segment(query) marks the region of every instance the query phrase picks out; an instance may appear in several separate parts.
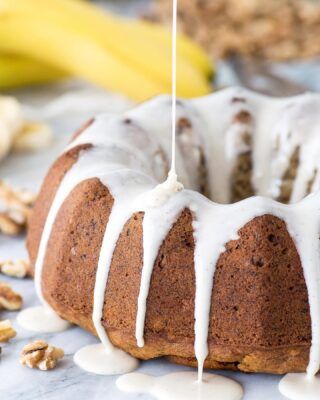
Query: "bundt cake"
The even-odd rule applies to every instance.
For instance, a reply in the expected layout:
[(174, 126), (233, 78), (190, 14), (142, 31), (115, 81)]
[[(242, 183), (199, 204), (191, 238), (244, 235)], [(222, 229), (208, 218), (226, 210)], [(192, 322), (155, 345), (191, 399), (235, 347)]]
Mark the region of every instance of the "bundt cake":
[(76, 133), (68, 147), (51, 168), (45, 179), (30, 222), (27, 243), (30, 259), (35, 267), (35, 281), (40, 297), (63, 318), (88, 330), (105, 340), (107, 336), (115, 346), (140, 359), (168, 356), (174, 362), (192, 366), (204, 363), (205, 368), (277, 373), (304, 371), (315, 373), (319, 368), (320, 308), (319, 226), (320, 208), (319, 188), (320, 182), (320, 95), (310, 94), (280, 99), (268, 98), (239, 88), (229, 88), (200, 99), (177, 102), (177, 173), (185, 188), (162, 200), (153, 188), (167, 178), (171, 155), (171, 98), (164, 96), (151, 100), (120, 116), (100, 115), (90, 121)]

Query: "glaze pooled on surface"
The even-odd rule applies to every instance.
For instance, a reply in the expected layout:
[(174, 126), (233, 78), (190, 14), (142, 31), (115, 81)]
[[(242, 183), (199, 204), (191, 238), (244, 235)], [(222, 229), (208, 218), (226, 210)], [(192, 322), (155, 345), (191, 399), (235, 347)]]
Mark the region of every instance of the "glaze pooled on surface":
[(117, 381), (117, 387), (122, 391), (130, 393), (144, 393), (152, 395), (155, 399), (162, 400), (199, 400), (204, 399), (227, 400), (240, 400), (243, 395), (243, 391), (240, 385), (234, 381), (226, 377), (214, 374), (205, 373), (201, 382), (197, 381), (197, 374), (193, 372), (179, 372), (157, 377), (138, 373), (132, 373), (119, 377)]

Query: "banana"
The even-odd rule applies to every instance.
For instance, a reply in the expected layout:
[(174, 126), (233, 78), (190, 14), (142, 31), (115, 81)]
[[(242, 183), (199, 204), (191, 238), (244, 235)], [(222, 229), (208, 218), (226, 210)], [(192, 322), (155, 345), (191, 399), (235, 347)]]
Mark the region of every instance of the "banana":
[[(133, 68), (142, 72), (148, 79), (156, 81), (169, 89), (171, 81), (171, 63), (170, 48), (161, 44), (156, 40), (145, 33), (139, 32), (134, 25), (121, 23), (113, 17), (103, 13), (92, 5), (77, 0), (0, 0), (0, 10), (10, 13), (22, 14), (27, 18), (33, 18), (36, 14), (40, 18), (58, 26), (62, 29), (67, 29), (84, 37), (92, 40), (126, 64), (130, 64)], [(186, 91), (186, 85), (199, 88), (202, 92), (192, 91), (193, 96), (207, 93), (210, 89), (204, 73), (196, 68), (180, 56), (177, 61), (178, 78), (177, 83), (177, 91), (182, 97)]]
[[(196, 43), (185, 35), (180, 33), (177, 38), (177, 55), (183, 56), (187, 60), (196, 68), (203, 72), (209, 79), (212, 79), (214, 72), (214, 67), (213, 63), (204, 50)], [(126, 24), (137, 30), (142, 34), (154, 40), (157, 40), (170, 48), (172, 40), (171, 31), (159, 24), (152, 23), (147, 21), (142, 20), (140, 21), (126, 21)]]
[[(127, 18), (116, 17), (104, 9), (104, 19), (110, 21), (110, 20), (117, 21), (121, 27), (129, 33), (134, 29), (143, 36), (153, 40), (155, 40), (169, 49), (171, 49), (172, 40), (171, 31), (162, 25), (144, 20), (138, 20), (140, 21), (125, 19)], [(180, 33), (179, 32), (177, 39), (177, 56), (183, 57), (195, 67), (211, 78), (213, 75), (213, 67), (212, 62), (204, 50), (196, 43), (185, 35)], [(88, 8), (93, 6), (89, 4), (84, 5), (84, 1), (80, 1), (83, 10), (86, 6), (86, 13), (88, 13)], [(79, 2), (79, 0), (71, 0), (74, 2)]]
[(0, 96), (0, 159), (9, 153), (14, 139), (17, 134), (21, 128), (23, 124), (23, 120), (22, 111), (20, 104), (13, 98), (8, 96)]
[(16, 56), (17, 55), (0, 54), (0, 89), (8, 89), (22, 86), (52, 82), (65, 78), (67, 74), (61, 71), (55, 69), (50, 66), (28, 58)]
[(21, 130), (15, 138), (13, 142), (13, 150), (20, 152), (31, 152), (38, 151), (48, 146), (52, 141), (53, 137), (51, 128), (47, 124), (35, 122), (26, 122), (23, 126)]
[(9, 153), (11, 149), (18, 151), (36, 151), (45, 147), (51, 143), (52, 137), (52, 132), (49, 126), (46, 124), (35, 122), (28, 122), (24, 121), (21, 104), (14, 98), (10, 96), (0, 96), (0, 159)]
[(0, 120), (7, 126), (13, 137), (14, 137), (21, 128), (23, 124), (23, 116), (22, 109), (20, 104), (14, 97), (8, 96), (0, 96)]
[[(117, 23), (122, 30), (127, 33), (130, 38), (132, 34), (138, 36), (140, 35), (143, 41), (148, 40), (154, 44), (158, 44), (164, 47), (167, 51), (171, 52), (172, 39), (171, 30), (162, 25), (142, 20), (139, 21), (117, 17), (104, 10), (103, 15), (99, 16), (102, 23), (102, 17), (106, 23)], [(213, 68), (211, 60), (203, 49), (196, 43), (185, 35), (180, 33), (177, 37), (177, 58), (183, 58), (197, 69), (210, 78), (213, 76)], [(88, 3), (86, 4), (78, 0), (68, 0), (68, 2), (63, 5), (68, 7), (70, 11), (75, 11), (72, 3), (78, 2), (78, 10), (80, 7), (85, 10), (87, 16), (89, 12), (89, 8), (93, 9), (94, 7)], [(97, 13), (97, 8), (94, 12)]]
[(8, 128), (5, 124), (5, 123), (0, 120), (0, 160), (6, 156), (9, 152), (11, 147), (12, 141), (12, 136)]

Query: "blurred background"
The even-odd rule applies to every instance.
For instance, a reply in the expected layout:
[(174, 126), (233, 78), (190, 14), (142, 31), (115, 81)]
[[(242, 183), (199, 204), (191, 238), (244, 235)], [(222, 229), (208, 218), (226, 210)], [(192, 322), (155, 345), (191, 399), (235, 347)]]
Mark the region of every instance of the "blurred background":
[[(64, 147), (73, 131), (93, 115), (100, 112), (118, 113), (159, 93), (171, 93), (171, 34), (172, 0), (0, 0), (0, 179), (37, 192), (48, 167)], [(320, 40), (320, 2), (313, 0), (179, 0), (178, 27), (180, 33), (178, 39), (177, 92), (180, 97), (193, 97), (202, 96), (226, 86), (239, 85), (271, 96), (288, 96), (310, 91), (320, 91)], [(0, 198), (0, 216), (3, 211)]]

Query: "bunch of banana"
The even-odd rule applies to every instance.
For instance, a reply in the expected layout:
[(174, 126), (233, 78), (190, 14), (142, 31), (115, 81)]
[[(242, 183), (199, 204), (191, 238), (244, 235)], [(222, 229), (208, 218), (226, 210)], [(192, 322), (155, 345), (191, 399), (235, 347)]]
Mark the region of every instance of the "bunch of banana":
[[(47, 71), (37, 75), (46, 78), (56, 78), (60, 71), (83, 78), (93, 83), (112, 90), (121, 92), (136, 100), (143, 100), (157, 94), (170, 92), (171, 82), (171, 33), (163, 27), (146, 22), (125, 20), (107, 13), (88, 3), (77, 0), (0, 0), (0, 53), (13, 53), (34, 60), (36, 70)], [(177, 91), (179, 96), (188, 97), (203, 95), (210, 91), (210, 79), (212, 75), (212, 67), (210, 61), (202, 50), (185, 36), (179, 36), (177, 42), (178, 57), (177, 62)]]

